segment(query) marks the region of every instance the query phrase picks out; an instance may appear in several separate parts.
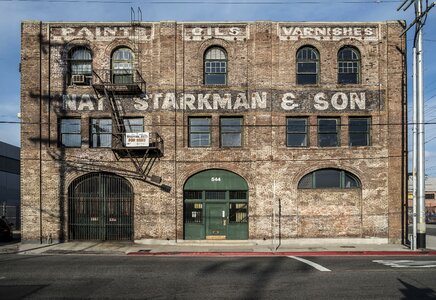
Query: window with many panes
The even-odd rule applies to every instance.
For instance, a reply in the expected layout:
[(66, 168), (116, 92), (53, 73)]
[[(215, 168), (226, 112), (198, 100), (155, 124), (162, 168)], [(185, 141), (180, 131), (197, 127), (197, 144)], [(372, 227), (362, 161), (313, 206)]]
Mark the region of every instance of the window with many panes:
[(91, 147), (97, 148), (98, 147), (105, 147), (110, 148), (112, 144), (112, 119), (91, 119)]
[(299, 190), (300, 189), (329, 188), (339, 188), (343, 189), (354, 188), (360, 187), (360, 182), (358, 178), (354, 175), (349, 172), (343, 170), (335, 169), (321, 169), (312, 172), (302, 177), (298, 185)]
[(113, 52), (111, 59), (111, 66), (112, 82), (119, 84), (126, 84), (133, 83), (133, 68), (134, 56), (132, 50), (126, 47), (120, 47)]
[(340, 130), (339, 118), (318, 118), (318, 147), (334, 147), (339, 146), (339, 138)]
[(360, 81), (360, 71), (361, 67), (360, 58), (360, 54), (358, 50), (353, 47), (347, 46), (340, 49), (338, 53), (338, 83), (343, 84), (358, 84)]
[(223, 117), (220, 119), (221, 147), (242, 147), (242, 127), (243, 117)]
[(316, 48), (308, 46), (299, 49), (297, 53), (297, 84), (314, 84), (318, 83), (319, 77), (319, 54)]
[(204, 84), (214, 84), (223, 85), (227, 84), (227, 54), (223, 48), (214, 46), (210, 48), (205, 52), (204, 61)]
[(81, 119), (75, 118), (64, 118), (60, 119), (59, 130), (59, 142), (60, 146), (65, 147), (81, 147)]
[(287, 133), (286, 139), (288, 147), (303, 147), (308, 146), (308, 122), (307, 118), (298, 118), (291, 117), (287, 118), (286, 135)]
[(69, 70), (69, 84), (78, 85), (90, 85), (92, 80), (92, 55), (90, 50), (85, 47), (76, 47), (71, 49), (68, 56)]
[(190, 117), (189, 120), (189, 147), (209, 147), (211, 144), (211, 118), (207, 117)]
[(352, 146), (369, 146), (370, 144), (370, 134), (371, 118), (366, 118), (354, 117), (349, 119), (349, 145)]

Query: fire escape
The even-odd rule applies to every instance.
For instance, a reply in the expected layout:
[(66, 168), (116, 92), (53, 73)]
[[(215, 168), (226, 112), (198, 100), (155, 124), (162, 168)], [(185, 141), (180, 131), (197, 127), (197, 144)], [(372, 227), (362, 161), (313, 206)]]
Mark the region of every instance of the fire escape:
[[(145, 95), (146, 91), (146, 83), (138, 70), (133, 68), (133, 62), (127, 67), (115, 67), (111, 63), (111, 69), (93, 71), (94, 78), (92, 86), (98, 98), (103, 98), (111, 111), (113, 128), (112, 137), (112, 150), (118, 160), (123, 159), (129, 159), (134, 165), (135, 171), (140, 179), (144, 181), (159, 187), (163, 190), (169, 192), (171, 187), (161, 183), (161, 177), (149, 174), (156, 160), (164, 155), (164, 141), (157, 132), (137, 132), (137, 130), (133, 130), (129, 123), (129, 119), (125, 117), (125, 113), (121, 103), (128, 101), (133, 102), (133, 98)], [(138, 59), (137, 66), (140, 66), (139, 60), (140, 56), (140, 47), (136, 29), (140, 26), (140, 21), (132, 18), (131, 30), (132, 34), (130, 39), (134, 41), (136, 56)]]
[(159, 187), (166, 191), (171, 187), (161, 184), (161, 177), (149, 174), (156, 160), (163, 156), (164, 152), (164, 141), (157, 132), (131, 132), (127, 119), (124, 118), (124, 111), (121, 102), (130, 100), (133, 101), (133, 97), (139, 97), (145, 94), (146, 90), (146, 84), (138, 70), (127, 69), (125, 70), (95, 70), (93, 87), (97, 97), (105, 99), (111, 112), (112, 118), (113, 130), (112, 149), (117, 159), (128, 158), (134, 165), (137, 175), (143, 180)]

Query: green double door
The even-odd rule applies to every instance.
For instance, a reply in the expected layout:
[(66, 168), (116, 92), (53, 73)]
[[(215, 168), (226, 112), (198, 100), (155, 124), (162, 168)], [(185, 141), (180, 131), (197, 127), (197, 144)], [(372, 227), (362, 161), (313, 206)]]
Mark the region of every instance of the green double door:
[(214, 169), (198, 173), (190, 177), (185, 184), (184, 189), (184, 238), (189, 240), (216, 239), (243, 240), (248, 238), (248, 186), (245, 180), (240, 176), (236, 174), (225, 170)]
[(228, 214), (228, 205), (220, 203), (206, 203), (206, 239), (227, 239)]

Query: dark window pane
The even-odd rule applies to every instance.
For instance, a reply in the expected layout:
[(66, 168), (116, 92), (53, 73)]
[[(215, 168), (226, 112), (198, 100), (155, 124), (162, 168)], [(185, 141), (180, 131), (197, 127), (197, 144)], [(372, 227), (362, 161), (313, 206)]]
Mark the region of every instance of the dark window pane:
[(307, 134), (298, 134), (295, 133), (291, 134), (287, 134), (287, 146), (292, 147), (302, 147), (307, 146)]
[(305, 175), (300, 181), (298, 185), (298, 188), (303, 188), (301, 189), (308, 188), (313, 188), (313, 173), (308, 173), (310, 174)]
[(226, 84), (226, 75), (224, 74), (206, 74), (205, 79), (205, 83), (208, 84)]
[(230, 191), (229, 194), (229, 198), (230, 200), (241, 199), (247, 199), (247, 191)]
[(298, 72), (301, 73), (316, 73), (317, 71), (317, 63), (309, 62), (305, 62), (307, 63), (298, 63)]
[(224, 191), (207, 191), (206, 190), (205, 195), (206, 200), (225, 200), (226, 198), (226, 192)]
[(366, 132), (368, 131), (368, 127), (369, 121), (368, 119), (350, 119), (349, 122), (349, 128), (350, 132)]
[(337, 120), (335, 119), (320, 119), (318, 123), (319, 125), (319, 132), (324, 133), (328, 133), (337, 132)]
[(348, 188), (359, 187), (359, 183), (358, 182), (354, 177), (349, 174), (345, 172), (345, 184), (344, 188)]
[(305, 133), (306, 131), (306, 126), (307, 120), (305, 119), (294, 119), (288, 118), (287, 121), (287, 131), (290, 132), (296, 132)]
[(315, 172), (315, 187), (318, 188), (339, 188), (341, 187), (340, 183), (341, 179), (341, 172), (338, 170), (326, 169), (328, 170), (319, 170)]
[(358, 82), (358, 74), (354, 73), (339, 73), (338, 76), (338, 83), (343, 84), (357, 84)]
[(185, 203), (185, 223), (202, 223), (203, 221), (203, 217), (202, 219), (203, 213), (203, 204), (201, 203)]
[(338, 138), (337, 134), (320, 134), (319, 137), (319, 146), (322, 147), (333, 147), (338, 146)]
[(349, 136), (349, 142), (350, 146), (366, 146), (369, 144), (368, 141), (368, 135), (365, 133), (350, 133)]
[(316, 84), (317, 82), (317, 75), (315, 74), (297, 74), (297, 84)]
[(230, 203), (229, 206), (229, 222), (232, 223), (244, 223), (248, 222), (248, 207), (247, 203)]
[(202, 191), (185, 191), (184, 194), (184, 198), (187, 199), (202, 199)]

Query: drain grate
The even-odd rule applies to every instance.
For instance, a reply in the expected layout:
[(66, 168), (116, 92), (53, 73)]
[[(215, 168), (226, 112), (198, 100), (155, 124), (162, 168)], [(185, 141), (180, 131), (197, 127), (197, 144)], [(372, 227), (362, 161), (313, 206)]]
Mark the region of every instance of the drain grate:
[(357, 248), (354, 246), (339, 246), (342, 248)]

